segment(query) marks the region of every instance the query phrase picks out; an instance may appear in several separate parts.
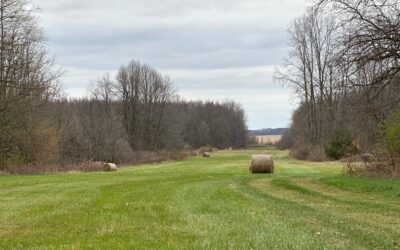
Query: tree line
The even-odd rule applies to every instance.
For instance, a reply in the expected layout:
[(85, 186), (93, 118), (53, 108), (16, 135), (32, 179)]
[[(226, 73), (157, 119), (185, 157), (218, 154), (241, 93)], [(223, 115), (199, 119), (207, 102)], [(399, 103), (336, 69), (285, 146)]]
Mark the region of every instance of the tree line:
[(144, 152), (165, 150), (170, 151), (177, 151), (195, 149), (202, 147), (212, 147), (222, 149), (229, 147), (245, 147), (247, 138), (245, 114), (240, 104), (233, 102), (222, 102), (204, 101), (190, 102), (181, 100), (174, 92), (169, 80), (164, 82), (161, 78), (153, 77), (154, 83), (150, 80), (134, 82), (137, 77), (129, 76), (123, 79), (130, 79), (128, 83), (120, 78), (127, 68), (131, 68), (129, 72), (156, 73), (150, 66), (134, 61), (127, 66), (123, 66), (117, 76), (115, 81), (111, 81), (107, 75), (93, 85), (90, 97), (72, 100), (64, 99), (50, 103), (48, 107), (54, 115), (49, 118), (58, 132), (60, 141), (59, 146), (59, 161), (61, 165), (77, 164), (87, 161), (98, 161), (122, 163), (133, 163), (141, 160)]
[(286, 146), (292, 147), (293, 154), (299, 158), (312, 158), (317, 159), (326, 154), (332, 158), (339, 158), (353, 152), (372, 153), (376, 155), (386, 155), (391, 168), (399, 169), (399, 158), (387, 145), (387, 125), (393, 118), (399, 108), (400, 94), (400, 3), (396, 0), (321, 0), (307, 10), (305, 14), (294, 21), (289, 29), (291, 51), (284, 64), (276, 73), (276, 78), (294, 89), (302, 102), (293, 115), (291, 128), (284, 139)]
[(155, 152), (163, 150), (175, 151), (206, 146), (219, 148), (234, 147), (243, 147), (246, 142), (246, 123), (244, 111), (240, 104), (233, 102), (195, 102), (181, 100), (171, 80), (150, 66), (137, 61), (132, 61), (126, 65), (122, 65), (114, 78), (107, 74), (93, 83), (86, 98), (70, 99), (63, 97), (59, 82), (60, 72), (53, 64), (53, 58), (48, 55), (45, 38), (29, 2), (21, 0), (0, 0), (0, 171), (23, 165), (39, 166), (50, 165), (65, 167), (91, 160), (121, 163), (133, 162), (144, 155), (140, 152)]

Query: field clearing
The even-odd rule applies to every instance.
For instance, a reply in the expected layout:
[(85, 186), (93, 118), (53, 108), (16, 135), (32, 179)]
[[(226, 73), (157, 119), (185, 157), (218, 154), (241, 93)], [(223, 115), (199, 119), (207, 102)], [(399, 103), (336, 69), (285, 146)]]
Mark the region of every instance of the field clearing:
[(259, 145), (269, 145), (274, 144), (281, 140), (282, 136), (283, 135), (260, 135), (255, 137)]
[[(400, 182), (396, 180), (383, 180), (349, 177), (341, 174), (342, 165), (336, 162), (314, 163), (290, 159), (286, 151), (264, 148), (251, 150), (233, 151), (220, 151), (212, 154), (211, 158), (194, 157), (186, 161), (126, 168), (113, 173), (92, 173), (31, 176), (0, 176), (0, 249), (211, 249), (400, 249)], [(273, 154), (276, 162), (276, 173), (272, 175), (251, 175), (248, 170), (251, 154), (265, 152)]]

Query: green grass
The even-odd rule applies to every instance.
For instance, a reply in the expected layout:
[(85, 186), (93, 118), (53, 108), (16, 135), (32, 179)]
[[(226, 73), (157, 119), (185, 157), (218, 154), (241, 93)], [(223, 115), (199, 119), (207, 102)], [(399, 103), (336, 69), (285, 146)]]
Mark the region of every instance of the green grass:
[[(7, 249), (393, 249), (400, 248), (400, 182), (395, 180), (381, 180), (350, 177), (341, 174), (342, 166), (338, 163), (316, 163), (297, 161), (289, 158), (287, 152), (270, 149), (251, 150), (214, 153), (210, 159), (196, 157), (185, 161), (123, 169), (113, 173), (66, 174), (35, 176), (0, 176), (0, 249)], [(273, 175), (250, 175), (248, 168), (251, 154), (262, 152), (274, 154), (277, 172)]]

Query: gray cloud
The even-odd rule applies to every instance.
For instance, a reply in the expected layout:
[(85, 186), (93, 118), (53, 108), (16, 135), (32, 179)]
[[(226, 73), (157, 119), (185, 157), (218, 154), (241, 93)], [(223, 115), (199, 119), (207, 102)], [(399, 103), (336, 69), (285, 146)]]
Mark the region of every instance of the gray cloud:
[(120, 65), (128, 62), (132, 59), (143, 61), (155, 67), (172, 78), (179, 89), (182, 96), (189, 99), (213, 99), (217, 100), (236, 99), (242, 102), (248, 115), (249, 127), (254, 128), (281, 126), (287, 125), (293, 105), (289, 91), (272, 82), (272, 73), (274, 68), (287, 53), (286, 30), (290, 21), (303, 12), (307, 4), (307, 0), (185, 0), (41, 0), (33, 0), (33, 3), (41, 8), (40, 19), (47, 35), (51, 53), (55, 54), (57, 62), (66, 70), (63, 80), (66, 91), (72, 96), (83, 96), (89, 82), (106, 72), (115, 73)]

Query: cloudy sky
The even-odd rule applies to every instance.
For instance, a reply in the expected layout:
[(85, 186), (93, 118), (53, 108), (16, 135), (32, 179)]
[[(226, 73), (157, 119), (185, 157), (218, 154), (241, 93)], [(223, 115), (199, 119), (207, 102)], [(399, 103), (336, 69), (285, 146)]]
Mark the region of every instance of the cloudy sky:
[(65, 73), (62, 79), (65, 90), (70, 97), (84, 96), (90, 81), (95, 80), (106, 72), (115, 74), (120, 65), (126, 64), (133, 59), (150, 64), (161, 72), (169, 75), (179, 90), (179, 95), (188, 100), (224, 100), (231, 99), (241, 102), (246, 111), (250, 129), (287, 126), (296, 102), (290, 90), (272, 81), (272, 74), (287, 53), (287, 27), (292, 20), (303, 13), (309, 1), (303, 0), (143, 0), (32, 0), (41, 10), (40, 19), (47, 36), (51, 54), (55, 55), (57, 63), (62, 67)]

